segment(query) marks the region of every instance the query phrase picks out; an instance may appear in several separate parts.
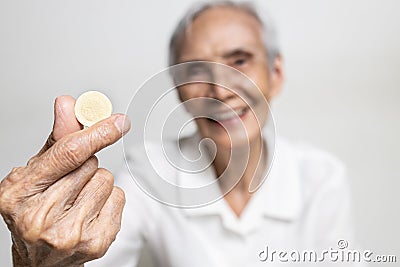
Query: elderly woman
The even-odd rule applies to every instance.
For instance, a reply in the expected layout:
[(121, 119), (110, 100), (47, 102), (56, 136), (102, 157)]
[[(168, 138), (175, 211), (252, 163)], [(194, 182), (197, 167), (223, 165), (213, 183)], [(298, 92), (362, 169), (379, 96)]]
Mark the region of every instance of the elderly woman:
[[(77, 266), (98, 258), (89, 264), (96, 266), (136, 266), (142, 249), (145, 245), (157, 266), (255, 266), (293, 262), (291, 251), (314, 250), (319, 260), (327, 255), (319, 251), (337, 246), (338, 241), (348, 242), (352, 240), (349, 191), (343, 165), (330, 155), (308, 146), (292, 144), (278, 137), (271, 141), (265, 133), (270, 119), (268, 105), (280, 91), (283, 81), (282, 59), (275, 37), (273, 25), (263, 21), (254, 8), (245, 4), (227, 2), (205, 3), (190, 10), (179, 23), (170, 41), (170, 65), (180, 64), (171, 71), (180, 99), (194, 118), (198, 131), (194, 136), (180, 140), (180, 145), (171, 148), (192, 156), (197, 153), (197, 146), (201, 140), (212, 140), (212, 146), (206, 146), (206, 155), (212, 164), (201, 172), (191, 174), (178, 169), (170, 170), (162, 168), (156, 173), (144, 158), (143, 150), (135, 149), (131, 152), (129, 166), (139, 186), (133, 183), (128, 172), (122, 172), (117, 179), (119, 187), (115, 187), (113, 174), (99, 167), (94, 153), (115, 142), (129, 131), (130, 123), (126, 116), (118, 113), (84, 130), (73, 114), (75, 100), (68, 96), (58, 97), (55, 102), (55, 119), (52, 133), (41, 151), (31, 159), (25, 167), (14, 168), (0, 185), (0, 211), (11, 232), (14, 266)], [(185, 193), (178, 201), (162, 198), (169, 195), (150, 188), (153, 175), (169, 176), (182, 185), (204, 185), (214, 181), (212, 190), (198, 195), (177, 189), (176, 194)], [(162, 161), (162, 150), (154, 144), (148, 152)], [(123, 215), (126, 191), (126, 207)]]

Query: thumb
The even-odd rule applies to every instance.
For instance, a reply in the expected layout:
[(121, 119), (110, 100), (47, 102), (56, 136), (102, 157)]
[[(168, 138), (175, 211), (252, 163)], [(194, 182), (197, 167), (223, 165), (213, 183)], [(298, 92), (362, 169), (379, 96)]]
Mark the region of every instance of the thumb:
[(46, 142), (42, 148), (36, 156), (40, 156), (42, 154), (51, 147), (54, 143), (62, 138), (62, 137), (80, 130), (84, 127), (80, 124), (77, 120), (75, 116), (74, 108), (76, 100), (71, 96), (59, 96), (55, 99), (54, 106), (54, 118), (53, 129)]
[(60, 96), (56, 98), (54, 105), (54, 120), (53, 129), (52, 133), (54, 141), (58, 141), (63, 137), (69, 134), (73, 133), (82, 129), (81, 124), (77, 120), (75, 116), (74, 108), (76, 100), (71, 96)]

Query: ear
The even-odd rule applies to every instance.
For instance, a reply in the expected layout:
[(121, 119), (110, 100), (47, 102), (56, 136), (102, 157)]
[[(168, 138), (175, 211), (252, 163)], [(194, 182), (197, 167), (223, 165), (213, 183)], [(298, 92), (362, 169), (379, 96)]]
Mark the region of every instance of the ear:
[(271, 100), (280, 92), (284, 81), (283, 64), (282, 56), (279, 53), (275, 58), (272, 68), (270, 68), (270, 89), (268, 97), (270, 101)]
[(180, 102), (183, 102), (182, 93), (181, 95), (181, 90), (180, 86), (175, 86), (176, 93), (178, 98)]

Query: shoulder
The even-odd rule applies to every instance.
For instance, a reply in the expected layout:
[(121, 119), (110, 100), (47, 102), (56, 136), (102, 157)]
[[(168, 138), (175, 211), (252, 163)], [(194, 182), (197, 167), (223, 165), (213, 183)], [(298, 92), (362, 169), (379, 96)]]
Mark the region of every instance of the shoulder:
[(155, 142), (149, 142), (144, 145), (140, 143), (133, 143), (130, 148), (124, 151), (125, 163), (119, 171), (115, 175), (115, 185), (121, 187), (125, 193), (126, 202), (124, 210), (124, 220), (130, 224), (134, 224), (141, 228), (145, 231), (155, 227), (160, 220), (162, 205), (157, 199), (155, 190), (157, 190), (157, 182), (163, 174), (168, 171), (163, 160), (163, 148)]
[(173, 140), (164, 140), (162, 144), (159, 142), (148, 140), (145, 144), (141, 143), (133, 143), (129, 149), (125, 151), (125, 167), (120, 171), (116, 177), (116, 184), (125, 190), (126, 196), (126, 207), (130, 210), (139, 210), (148, 220), (150, 216), (152, 221), (159, 221), (163, 210), (168, 210), (169, 208), (163, 204), (164, 200), (169, 198), (170, 190), (166, 190), (169, 184), (176, 184), (177, 174), (176, 161), (180, 158), (176, 155), (179, 153), (177, 142)]
[(298, 142), (294, 143), (282, 138), (280, 138), (277, 145), (283, 148), (287, 152), (292, 153), (299, 166), (304, 171), (308, 173), (317, 174), (324, 174), (346, 169), (344, 163), (333, 154), (324, 150), (318, 148), (312, 145), (302, 142)]
[(345, 164), (335, 156), (328, 152), (305, 143), (299, 142), (291, 142), (283, 138), (279, 138), (276, 145), (276, 158), (282, 157), (291, 161), (297, 170), (300, 184), (304, 192), (311, 194), (315, 194), (318, 190), (322, 192), (323, 188), (330, 190), (341, 190), (348, 186), (348, 182)]

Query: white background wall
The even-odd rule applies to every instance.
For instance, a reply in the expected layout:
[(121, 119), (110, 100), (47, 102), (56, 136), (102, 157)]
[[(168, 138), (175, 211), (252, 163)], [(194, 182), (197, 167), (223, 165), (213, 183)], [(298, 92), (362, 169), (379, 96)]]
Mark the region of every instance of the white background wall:
[[(270, 0), (259, 2), (277, 21), (285, 59), (286, 83), (283, 92), (274, 105), (278, 133), (289, 138), (308, 142), (334, 153), (347, 164), (352, 181), (358, 235), (363, 247), (381, 254), (395, 254), (400, 258), (399, 231), (400, 220), (398, 191), (400, 187), (399, 160), (400, 140), (399, 106), (400, 62), (400, 0)], [(174, 25), (192, 1), (140, 1), (120, 0), (114, 1), (0, 0), (0, 177), (4, 177), (13, 166), (23, 165), (41, 146), (52, 126), (52, 101), (59, 94), (78, 95), (86, 90), (100, 89), (112, 98), (116, 113), (124, 111), (132, 94), (145, 79), (165, 67), (167, 41)], [(122, 147), (119, 143), (100, 154), (100, 164), (114, 171), (122, 167)], [(9, 235), (2, 221), (0, 227), (0, 266), (10, 266)]]

